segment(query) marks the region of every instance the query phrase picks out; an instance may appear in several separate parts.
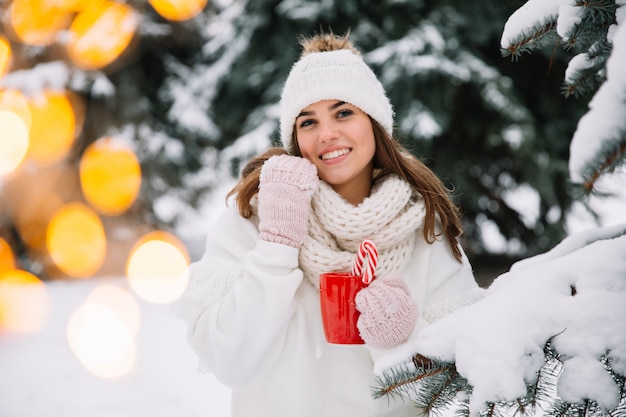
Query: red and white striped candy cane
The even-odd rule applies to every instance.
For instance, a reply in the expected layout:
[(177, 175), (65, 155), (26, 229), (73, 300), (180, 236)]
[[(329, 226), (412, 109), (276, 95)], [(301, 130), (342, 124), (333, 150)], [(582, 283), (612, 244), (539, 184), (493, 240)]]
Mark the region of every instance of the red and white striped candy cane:
[(378, 261), (378, 251), (373, 241), (366, 239), (360, 243), (353, 265), (352, 271), (352, 275), (358, 276), (362, 276), (364, 284), (368, 284), (373, 280)]

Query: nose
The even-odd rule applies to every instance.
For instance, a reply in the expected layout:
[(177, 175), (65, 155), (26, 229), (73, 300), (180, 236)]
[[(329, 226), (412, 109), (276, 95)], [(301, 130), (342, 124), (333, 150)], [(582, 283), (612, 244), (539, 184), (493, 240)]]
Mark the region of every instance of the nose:
[(334, 123), (330, 122), (320, 123), (319, 138), (320, 142), (324, 143), (329, 142), (338, 138), (339, 134), (338, 130)]

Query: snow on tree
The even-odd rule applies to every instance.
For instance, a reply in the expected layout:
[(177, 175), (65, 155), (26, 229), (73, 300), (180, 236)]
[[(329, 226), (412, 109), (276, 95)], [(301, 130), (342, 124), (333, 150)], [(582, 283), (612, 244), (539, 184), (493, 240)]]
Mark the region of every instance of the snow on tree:
[(440, 411), (456, 400), (466, 414), (504, 415), (511, 411), (534, 415), (541, 408), (549, 415), (583, 416), (619, 414), (626, 411), (626, 279), (626, 225), (617, 225), (572, 235), (547, 253), (521, 261), (495, 280), (484, 299), (473, 305), (460, 310), (422, 330), (417, 340), (385, 357), (376, 364), (381, 386), (378, 396), (403, 394), (429, 411)]
[(625, 0), (566, 1), (562, 0), (531, 0), (510, 16), (503, 30), (501, 45), (504, 54), (517, 58), (523, 53), (547, 46), (561, 45), (573, 54), (564, 77), (563, 94), (577, 96), (596, 91), (589, 103), (589, 110), (580, 120), (571, 143), (569, 165), (571, 181), (582, 184), (587, 191), (592, 191), (597, 180), (603, 173), (612, 171), (623, 163), (626, 156), (626, 120), (623, 116), (626, 112), (626, 25), (622, 24), (626, 15)]
[[(425, 328), (414, 341), (381, 359), (376, 365), (380, 386), (376, 396), (399, 396), (413, 401), (424, 410), (437, 413), (456, 405), (464, 415), (546, 414), (556, 416), (617, 416), (626, 414), (626, 264), (626, 224), (582, 232), (568, 237), (549, 252), (519, 261), (489, 286), (484, 299)], [(530, 0), (508, 18), (502, 37), (502, 51), (517, 58), (521, 53), (558, 43), (577, 51), (565, 72), (564, 93), (578, 95), (597, 89), (572, 138), (569, 163), (571, 180), (591, 191), (600, 175), (623, 164), (626, 147), (626, 35), (623, 1), (591, 1)]]
[[(167, 20), (143, 1), (114, 2), (131, 6), (137, 30), (132, 42), (119, 59), (100, 69), (79, 68), (64, 52), (71, 31), (60, 29), (51, 44), (35, 46), (11, 39), (14, 60), (11, 70), (0, 78), (0, 88), (16, 88), (28, 94), (44, 88), (65, 89), (81, 97), (86, 103), (84, 126), (65, 165), (72, 169), (84, 150), (101, 136), (118, 136), (133, 146), (142, 165), (143, 183), (135, 205), (126, 213), (132, 222), (184, 231), (198, 236), (207, 231), (185, 226), (196, 221), (235, 180), (243, 163), (277, 141), (278, 117), (276, 106), (285, 77), (299, 53), (298, 37), (331, 28), (336, 33), (348, 33), (383, 82), (396, 110), (397, 136), (456, 192), (454, 196), (463, 211), (467, 251), (479, 266), (483, 255), (503, 257), (508, 266), (514, 258), (548, 249), (563, 238), (568, 209), (573, 199), (567, 187), (560, 186), (567, 173), (566, 158), (567, 144), (579, 111), (577, 102), (549, 98), (547, 94), (554, 81), (540, 65), (519, 70), (533, 78), (530, 86), (509, 74), (518, 70), (491, 46), (498, 41), (503, 19), (511, 12), (510, 4), (492, 0), (479, 9), (464, 1), (412, 2), (391, 0), (377, 1), (308, 2), (301, 0), (213, 0), (196, 17), (179, 21)], [(0, 1), (0, 11), (7, 15), (10, 5), (25, 1)], [(554, 61), (555, 68), (565, 64), (559, 56)], [(4, 216), (2, 222), (11, 225), (13, 218)], [(14, 246), (21, 252), (18, 234)]]

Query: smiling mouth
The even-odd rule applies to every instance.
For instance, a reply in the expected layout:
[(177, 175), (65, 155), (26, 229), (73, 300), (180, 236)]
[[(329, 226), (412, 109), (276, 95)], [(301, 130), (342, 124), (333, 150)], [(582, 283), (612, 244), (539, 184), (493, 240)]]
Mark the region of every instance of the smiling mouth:
[(344, 148), (344, 149), (332, 151), (327, 153), (321, 154), (320, 159), (324, 160), (328, 160), (332, 159), (337, 158), (351, 152), (352, 148)]

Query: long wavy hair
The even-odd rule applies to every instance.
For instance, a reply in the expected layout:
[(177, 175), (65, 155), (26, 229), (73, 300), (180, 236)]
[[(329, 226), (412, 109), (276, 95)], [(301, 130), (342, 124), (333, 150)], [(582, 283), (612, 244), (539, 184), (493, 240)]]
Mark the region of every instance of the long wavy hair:
[[(375, 120), (370, 117), (373, 129), (376, 149), (373, 164), (376, 174), (372, 180), (373, 184), (389, 174), (394, 174), (405, 180), (423, 197), (425, 204), (425, 218), (423, 230), (423, 237), (428, 243), (432, 243), (440, 236), (444, 236), (457, 260), (461, 261), (462, 256), (457, 239), (462, 235), (462, 228), (459, 209), (451, 200), (450, 192), (432, 170), (412, 154), (396, 140), (391, 137)], [(245, 218), (251, 217), (253, 212), (250, 202), (253, 196), (258, 193), (260, 172), (265, 161), (274, 155), (289, 154), (302, 157), (294, 132), (292, 141), (294, 149), (287, 149), (279, 147), (272, 147), (262, 154), (255, 157), (248, 162), (242, 170), (240, 180), (227, 195), (227, 200), (234, 195), (240, 214)]]

